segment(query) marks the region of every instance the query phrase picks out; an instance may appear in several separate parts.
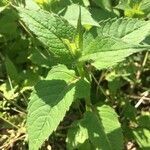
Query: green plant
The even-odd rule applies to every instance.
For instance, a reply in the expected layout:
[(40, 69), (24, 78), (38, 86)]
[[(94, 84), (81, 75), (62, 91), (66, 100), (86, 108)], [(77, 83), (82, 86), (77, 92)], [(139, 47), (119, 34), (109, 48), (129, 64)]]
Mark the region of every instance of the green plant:
[[(68, 131), (66, 140), (67, 144), (67, 149), (86, 149), (119, 150), (123, 149), (127, 137), (134, 136), (140, 147), (148, 147), (147, 142), (141, 139), (140, 133), (147, 137), (148, 130), (143, 120), (148, 116), (144, 114), (135, 119), (136, 110), (124, 97), (120, 91), (119, 96), (117, 92), (123, 85), (121, 78), (133, 83), (132, 77), (128, 79), (128, 74), (134, 74), (130, 72), (137, 69), (135, 66), (130, 66), (130, 55), (149, 50), (150, 46), (144, 39), (149, 36), (150, 30), (150, 21), (130, 18), (116, 17), (112, 17), (108, 19), (104, 19), (99, 22), (95, 21), (91, 16), (90, 12), (85, 7), (74, 4), (68, 7), (68, 12), (61, 11), (59, 15), (40, 9), (34, 2), (34, 9), (27, 5), (26, 8), (12, 5), (10, 7), (16, 15), (14, 20), (18, 19), (20, 24), (27, 33), (29, 37), (25, 38), (20, 34), (15, 36), (24, 39), (28, 43), (33, 43), (33, 45), (27, 44), (24, 47), (31, 50), (30, 60), (34, 63), (46, 67), (48, 72), (40, 74), (40, 68), (36, 73), (35, 82), (38, 81), (37, 85), (31, 84), (28, 86), (35, 85), (32, 93), (29, 99), (27, 119), (27, 129), (29, 145), (29, 150), (38, 150), (44, 142), (57, 128), (73, 104), (80, 112), (80, 117), (72, 123)], [(23, 74), (19, 74), (8, 53), (5, 57), (5, 63), (6, 69), (11, 79), (15, 81), (14, 85), (21, 84)], [(95, 0), (96, 4), (107, 10), (112, 11), (113, 8), (110, 1), (101, 2)], [(105, 86), (101, 86), (101, 79), (104, 75), (108, 82), (109, 91), (109, 95), (105, 89)], [(130, 131), (129, 124), (130, 121), (135, 128), (138, 123), (139, 126), (131, 131), (132, 135), (128, 135)], [(78, 10), (73, 19), (69, 16), (72, 10)], [(96, 72), (102, 71), (100, 80), (97, 79)], [(29, 77), (34, 74), (35, 70), (29, 70)], [(45, 77), (40, 80), (38, 74)], [(145, 59), (148, 59), (148, 52), (146, 52)], [(117, 115), (116, 108), (121, 109)], [(2, 6), (0, 12), (6, 10)], [(144, 127), (141, 130), (142, 122)], [(17, 67), (21, 70), (22, 66)], [(93, 84), (97, 85), (93, 88)], [(45, 6), (46, 9), (50, 7)], [(78, 21), (76, 24), (74, 20)], [(121, 62), (124, 62), (124, 66)], [(117, 9), (121, 6), (120, 4)], [(85, 4), (90, 5), (90, 3)]]
[[(117, 115), (113, 109), (106, 105), (102, 104), (99, 106), (92, 105), (92, 101), (90, 98), (90, 89), (92, 78), (94, 78), (93, 71), (96, 70), (107, 69), (122, 61), (131, 54), (149, 49), (149, 45), (141, 44), (139, 43), (148, 35), (150, 28), (150, 22), (136, 19), (120, 18), (110, 19), (105, 21), (101, 21), (99, 27), (94, 27), (85, 33), (83, 34), (81, 23), (81, 12), (78, 21), (77, 30), (64, 19), (56, 15), (41, 10), (39, 11), (29, 10), (22, 8), (17, 8), (21, 19), (30, 30), (45, 47), (47, 47), (52, 56), (52, 58), (55, 62), (64, 65), (57, 65), (52, 67), (46, 78), (38, 82), (31, 96), (28, 108), (27, 125), (29, 140), (29, 148), (32, 150), (37, 150), (53, 131), (55, 131), (57, 127), (62, 120), (69, 109), (72, 103), (78, 99), (84, 98), (86, 105), (86, 110), (82, 119), (74, 124), (75, 128), (69, 131), (68, 140), (68, 147), (76, 146), (73, 148), (77, 148), (81, 145), (84, 144), (94, 148), (103, 149), (123, 149), (123, 137), (120, 124), (117, 118)], [(74, 133), (84, 135), (85, 137), (81, 139), (76, 139), (76, 135), (71, 135)], [(75, 144), (72, 140), (75, 140)]]

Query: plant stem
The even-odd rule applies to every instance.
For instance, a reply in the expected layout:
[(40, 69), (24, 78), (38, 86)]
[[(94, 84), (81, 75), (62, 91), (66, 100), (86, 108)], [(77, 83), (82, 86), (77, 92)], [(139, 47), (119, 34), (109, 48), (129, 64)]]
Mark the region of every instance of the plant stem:
[(91, 98), (88, 98), (85, 100), (86, 104), (86, 111), (92, 111), (91, 106), (92, 105), (90, 99)]
[(148, 58), (149, 52), (146, 52), (146, 53), (143, 60), (140, 68), (137, 72), (136, 79), (139, 80), (142, 72), (146, 63)]
[[(77, 70), (79, 75), (81, 78), (85, 78), (86, 74), (87, 75), (84, 69), (83, 68), (83, 64), (81, 63), (80, 62), (77, 66)], [(85, 100), (86, 106), (86, 111), (91, 111), (91, 104), (92, 106), (90, 98), (86, 98)], [(90, 79), (90, 74), (88, 74), (88, 80), (91, 84), (91, 79), (90, 81), (91, 77)], [(87, 78), (86, 77), (86, 79), (87, 79)]]
[(6, 122), (12, 126), (17, 129), (19, 129), (19, 127), (12, 123), (8, 120), (7, 120), (1, 116), (0, 117), (1, 119)]
[(85, 72), (83, 68), (83, 64), (82, 63), (78, 63), (77, 66), (77, 70), (80, 77), (83, 78), (85, 77)]

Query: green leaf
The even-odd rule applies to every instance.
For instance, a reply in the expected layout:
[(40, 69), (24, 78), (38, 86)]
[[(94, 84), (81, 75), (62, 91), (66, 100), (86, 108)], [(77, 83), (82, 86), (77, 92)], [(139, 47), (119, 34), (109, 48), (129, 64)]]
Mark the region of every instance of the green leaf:
[(64, 66), (60, 65), (58, 66), (53, 68), (49, 73), (46, 79), (39, 82), (34, 88), (34, 92), (32, 93), (28, 107), (27, 126), (28, 133), (29, 137), (29, 146), (30, 150), (38, 150), (46, 138), (54, 131), (62, 120), (69, 108), (73, 101), (75, 92), (75, 85), (74, 83), (78, 80), (75, 76), (74, 71), (70, 70), (69, 70)]
[(85, 7), (86, 5), (86, 7), (90, 6), (90, 4), (89, 0), (82, 0)]
[(98, 22), (103, 21), (101, 20), (105, 20), (111, 18), (116, 18), (117, 16), (115, 13), (107, 11), (108, 10), (101, 9), (94, 7), (90, 10), (90, 12), (92, 15), (93, 19), (94, 19)]
[(150, 22), (148, 21), (140, 21), (136, 19), (114, 19), (110, 20), (100, 22), (100, 27), (96, 30), (94, 27), (91, 31), (91, 32), (85, 35), (82, 57), (81, 56), (80, 61), (88, 61), (90, 60), (92, 65), (96, 67), (97, 69), (101, 69), (110, 67), (124, 60), (124, 59), (132, 54), (149, 48), (149, 46), (139, 45), (138, 44), (149, 34), (150, 28)]
[(80, 10), (81, 7), (81, 23), (82, 25), (86, 25), (99, 26), (99, 25), (92, 17), (90, 12), (85, 7), (81, 6), (80, 7), (79, 9), (79, 5), (75, 4), (71, 4), (73, 5), (68, 6), (65, 15), (64, 13), (64, 18), (73, 25), (76, 26), (78, 21)]
[(89, 100), (90, 96), (90, 83), (85, 79), (80, 79), (76, 84), (76, 90), (75, 97), (80, 99), (83, 98), (88, 98)]
[(26, 0), (25, 2), (25, 6), (27, 9), (38, 10), (40, 9), (39, 5), (33, 0)]
[(11, 80), (19, 81), (17, 80), (19, 80), (19, 75), (17, 70), (15, 66), (11, 60), (7, 57), (5, 59), (5, 64), (7, 73), (9, 76)]
[(12, 9), (4, 9), (2, 13), (0, 15), (1, 15), (0, 20), (0, 32), (2, 35), (6, 35), (7, 37), (11, 36), (9, 37), (14, 38), (17, 34), (17, 30), (18, 32), (17, 27), (17, 23), (18, 17), (16, 12)]
[[(85, 143), (87, 139), (91, 144), (92, 144), (94, 149), (105, 150), (111, 150), (111, 147), (107, 137), (102, 126), (101, 122), (99, 122), (99, 118), (93, 113), (91, 112), (87, 112), (84, 114), (84, 118), (81, 120), (80, 121), (79, 127), (75, 127), (77, 128), (73, 130), (77, 135), (71, 137), (71, 134), (69, 133), (70, 134), (68, 140), (68, 146), (73, 149), (77, 148), (75, 147), (80, 147), (80, 145)], [(82, 139), (81, 141), (81, 137), (82, 135)]]
[(150, 130), (150, 125), (149, 127), (150, 121), (150, 114), (148, 113), (149, 114), (141, 115), (137, 118), (137, 120), (139, 127), (146, 128)]
[(2, 6), (1, 8), (0, 6), (0, 13), (5, 10), (6, 6)]
[(74, 99), (88, 97), (89, 95), (88, 91), (90, 91), (90, 87), (88, 82), (75, 76), (75, 72), (72, 70), (68, 70), (65, 66), (61, 65), (59, 65), (52, 68), (45, 80), (41, 80), (34, 88), (34, 90), (32, 94), (31, 93), (30, 101), (28, 106), (27, 127), (28, 132), (29, 136), (29, 146), (31, 150), (38, 150), (38, 149), (42, 144), (46, 138), (48, 138), (57, 127), (64, 117)]
[(118, 5), (116, 6), (115, 7), (115, 8), (123, 10), (127, 9), (131, 9), (130, 4), (129, 6), (130, 2), (127, 0), (120, 0)]
[(107, 135), (109, 140), (112, 147), (112, 149), (116, 150), (123, 149), (123, 136), (121, 128), (121, 126), (118, 120), (118, 116), (114, 110), (114, 109), (106, 105), (101, 106), (103, 107), (98, 107), (97, 109), (99, 113), (99, 115), (101, 119), (104, 129)]
[(124, 60), (125, 58), (134, 53), (144, 50), (144, 45), (142, 49), (141, 46), (137, 46), (126, 43), (119, 39), (111, 37), (112, 36), (105, 36), (101, 34), (102, 35), (95, 36), (97, 35), (88, 34), (85, 38), (84, 40), (83, 47), (82, 55), (80, 59), (78, 60), (83, 61), (90, 61), (92, 65), (96, 67), (98, 69), (102, 69), (110, 67)]
[(102, 8), (109, 10), (113, 9), (112, 8), (112, 6), (111, 2), (112, 4), (111, 0), (94, 0), (96, 4)]
[(137, 44), (138, 44), (144, 40), (150, 33), (150, 21), (146, 21), (137, 19), (121, 18), (120, 19), (114, 18), (116, 19), (111, 19), (105, 20), (100, 22), (100, 26), (98, 30), (98, 33), (102, 33), (107, 36), (119, 38), (123, 41), (128, 43)]
[(76, 149), (81, 150), (82, 148), (82, 147), (87, 150), (91, 150), (92, 146), (91, 148), (91, 145), (88, 140), (89, 136), (88, 137), (88, 132), (87, 128), (84, 127), (80, 121), (80, 120), (75, 122), (71, 125), (72, 127), (68, 130), (66, 142), (67, 142), (67, 148), (68, 150), (72, 150)]
[(150, 147), (150, 131), (148, 129), (142, 128), (137, 128), (133, 130), (133, 133), (136, 141), (142, 150), (148, 150)]
[(3, 96), (9, 100), (13, 100), (16, 99), (16, 96), (17, 98), (19, 93), (16, 93), (16, 89), (19, 88), (17, 86), (13, 87), (13, 90), (12, 87), (11, 88), (10, 84), (7, 80), (6, 82), (0, 85), (0, 90), (3, 94)]
[(82, 49), (83, 47), (83, 28), (81, 22), (81, 8), (79, 5), (79, 15), (77, 23), (77, 28), (75, 37), (76, 39), (75, 43), (76, 41), (77, 44), (79, 49)]
[(122, 111), (123, 115), (126, 119), (135, 121), (136, 115), (137, 115), (137, 111), (134, 106), (133, 107), (129, 101), (125, 101), (127, 102), (123, 105)]
[(30, 10), (21, 8), (17, 8), (17, 9), (19, 12), (21, 19), (26, 25), (37, 37), (45, 46), (51, 53), (53, 57), (54, 57), (58, 60), (59, 58), (59, 62), (62, 62), (67, 64), (71, 62), (72, 58), (71, 54), (69, 50), (63, 41), (63, 39), (67, 39), (72, 40), (75, 32), (75, 29), (70, 25), (69, 25), (67, 21), (58, 16), (54, 14), (51, 14), (45, 11), (41, 10)]
[(47, 67), (48, 68), (53, 65), (55, 61), (52, 59), (49, 53), (46, 52), (48, 51), (41, 51), (38, 49), (34, 48), (32, 51), (31, 56), (30, 54), (29, 58), (33, 63), (43, 67)]
[(73, 124), (73, 127), (68, 131), (67, 144), (68, 148), (71, 149), (79, 148), (80, 149), (82, 145), (87, 145), (92, 148), (90, 149), (109, 150), (122, 150), (123, 148), (123, 137), (121, 129), (120, 124), (118, 121), (117, 115), (113, 109), (108, 106), (107, 106), (103, 105), (105, 106), (99, 107), (97, 109), (97, 114), (96, 114), (93, 112), (86, 112), (84, 116), (84, 118)]
[(150, 1), (148, 0), (142, 0), (140, 5), (141, 11), (142, 9), (145, 13), (149, 14), (147, 13), (150, 13)]
[(131, 0), (120, 0), (119, 4), (115, 7), (122, 10), (124, 10), (124, 15), (128, 17), (137, 18), (143, 17), (144, 13), (142, 9), (141, 8), (142, 4), (144, 0), (140, 1), (142, 0), (135, 0), (137, 1)]

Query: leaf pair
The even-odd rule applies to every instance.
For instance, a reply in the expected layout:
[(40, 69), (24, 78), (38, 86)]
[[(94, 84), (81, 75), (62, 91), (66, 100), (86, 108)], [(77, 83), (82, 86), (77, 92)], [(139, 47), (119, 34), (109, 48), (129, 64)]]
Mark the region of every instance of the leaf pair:
[(70, 51), (63, 40), (68, 38), (71, 42), (74, 38), (75, 32), (75, 28), (68, 24), (68, 22), (58, 16), (41, 10), (39, 11), (23, 9), (24, 8), (18, 8), (21, 18), (27, 26), (37, 37), (46, 47), (50, 52), (53, 57), (60, 63), (67, 64), (73, 64), (74, 61), (82, 61), (84, 62), (89, 60), (93, 60), (92, 65), (96, 67), (97, 69), (101, 69), (110, 67), (123, 60), (130, 55), (137, 52), (142, 51), (149, 48), (148, 46), (138, 44), (149, 34), (150, 28), (150, 21), (144, 21), (136, 19), (129, 19), (125, 18), (117, 19), (111, 19), (104, 21), (100, 22), (100, 27), (96, 27), (84, 36), (83, 47), (82, 53), (79, 60), (75, 60)]
[(29, 136), (29, 146), (31, 150), (35, 150), (42, 145), (43, 141), (55, 130), (64, 117), (66, 113), (69, 109), (74, 99), (79, 98), (83, 98), (87, 96), (88, 98), (90, 91), (90, 86), (88, 82), (75, 76), (75, 72), (71, 70), (68, 70), (65, 66), (61, 65), (55, 67), (49, 72), (47, 77), (46, 79), (41, 81), (35, 86), (34, 91), (31, 96), (28, 108), (28, 110), (27, 127)]
[(63, 39), (67, 39), (72, 40), (75, 30), (72, 26), (68, 24), (68, 22), (54, 14), (51, 14), (43, 10), (30, 10), (22, 8), (17, 8), (18, 12), (19, 11), (21, 19), (30, 30), (36, 35), (38, 40), (48, 49), (51, 54), (52, 58), (53, 57), (61, 63), (67, 64), (71, 62), (73, 58), (70, 52), (67, 48), (67, 47), (63, 41)]
[(86, 148), (88, 150), (94, 149), (103, 150), (119, 150), (123, 149), (123, 137), (121, 127), (117, 117), (118, 117), (114, 110), (110, 107), (106, 105), (104, 105), (100, 107), (97, 107), (96, 114), (91, 112), (86, 112), (84, 115), (83, 119), (80, 120), (74, 123), (73, 124), (71, 129), (69, 129), (68, 133), (67, 142), (67, 146), (68, 150), (77, 149), (81, 150)]
[[(83, 62), (80, 64), (84, 64), (84, 62), (91, 60), (91, 64), (98, 69), (102, 69), (110, 67), (120, 62), (133, 53), (148, 49), (150, 46), (138, 44), (149, 34), (150, 28), (150, 21), (142, 21), (135, 19), (114, 19), (100, 22), (100, 27), (96, 27), (94, 28), (84, 35), (83, 44), (83, 48), (80, 52), (80, 58), (75, 58), (74, 57), (69, 49), (66, 45), (64, 41), (66, 39), (72, 42), (74, 41), (75, 28), (70, 25), (67, 21), (56, 15), (40, 10), (39, 11), (33, 10), (29, 10), (21, 8), (17, 8), (22, 20), (30, 30), (49, 51), (51, 54), (57, 61), (59, 63), (67, 65), (69, 64), (73, 64), (75, 59), (75, 62)], [(89, 97), (90, 93), (90, 86), (88, 82), (82, 78), (76, 76), (75, 72), (73, 70), (69, 70), (63, 65), (59, 65), (53, 68), (48, 74), (45, 80), (40, 81), (35, 87), (30, 99), (28, 110), (27, 126), (28, 130), (29, 138), (29, 146), (31, 150), (37, 150), (41, 146), (43, 142), (57, 127), (64, 117), (66, 113), (71, 105), (74, 99), (81, 98)], [(109, 147), (114, 146), (112, 142), (113, 140), (111, 136), (106, 136), (105, 134), (114, 130), (113, 123), (111, 124), (107, 121), (103, 122), (99, 122), (98, 116), (87, 111), (85, 124), (86, 128), (90, 130), (88, 136), (93, 144), (94, 145), (98, 145), (98, 148), (104, 149), (106, 145), (109, 146), (105, 149), (112, 149)], [(95, 131), (96, 140), (92, 140), (92, 135)], [(105, 144), (99, 141), (103, 136), (105, 140)], [(92, 122), (96, 122), (94, 128), (92, 123)], [(109, 123), (112, 129), (108, 127)], [(104, 129), (106, 133), (103, 133), (103, 127)], [(102, 110), (102, 115), (106, 116), (104, 114)], [(108, 119), (111, 115), (109, 113)], [(90, 123), (89, 119), (91, 119)]]

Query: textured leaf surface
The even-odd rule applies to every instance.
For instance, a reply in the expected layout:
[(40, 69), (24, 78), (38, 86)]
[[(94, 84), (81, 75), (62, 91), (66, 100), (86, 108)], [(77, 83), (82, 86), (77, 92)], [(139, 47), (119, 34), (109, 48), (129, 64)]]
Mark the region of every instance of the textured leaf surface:
[(103, 21), (101, 20), (106, 20), (110, 18), (115, 18), (118, 16), (114, 13), (103, 9), (95, 8), (95, 7), (91, 9), (90, 10), (90, 11), (92, 15), (93, 18), (98, 22)]
[[(64, 117), (70, 106), (75, 98), (83, 98), (87, 95), (83, 94), (86, 92), (81, 92), (87, 90), (89, 91), (89, 84), (83, 79), (76, 77), (74, 71), (70, 70), (68, 70), (65, 66), (61, 65), (57, 66), (53, 67), (51, 71), (49, 72), (47, 77), (45, 80), (41, 80), (35, 87), (33, 92), (31, 95), (29, 104), (28, 109), (27, 126), (29, 137), (29, 144), (30, 150), (38, 150), (38, 149), (49, 135), (55, 130)], [(79, 85), (82, 85), (82, 89), (81, 86), (79, 89)]]
[(99, 115), (103, 125), (105, 132), (107, 135), (111, 145), (113, 146), (111, 147), (115, 150), (123, 149), (123, 136), (121, 128), (121, 126), (118, 120), (118, 116), (114, 110), (114, 109), (106, 105), (105, 105), (101, 107), (98, 107), (98, 109)]
[[(83, 119), (79, 121), (79, 122), (76, 127), (75, 127), (68, 132), (68, 144), (69, 149), (74, 149), (79, 147), (79, 148), (85, 143), (86, 145), (86, 141), (88, 141), (93, 144), (92, 145), (90, 144), (91, 147), (93, 147), (93, 149), (106, 150), (106, 149), (109, 150), (111, 149), (111, 145), (110, 145), (107, 137), (104, 132), (104, 130), (101, 123), (99, 123), (99, 119), (94, 113), (90, 112), (86, 112)], [(70, 133), (71, 132), (73, 133)]]
[(122, 18), (118, 19), (117, 18), (115, 19), (110, 19), (105, 21), (101, 21), (100, 24), (100, 28), (98, 30), (99, 33), (103, 33), (103, 35), (114, 37), (120, 38), (125, 42), (134, 44), (138, 44), (145, 39), (145, 38), (149, 33), (150, 35), (150, 21), (139, 20), (137, 19)]
[(68, 111), (70, 106), (73, 101), (74, 97), (75, 89), (74, 83), (76, 79), (75, 80), (74, 72), (69, 70), (63, 66), (59, 66), (54, 68), (49, 72), (48, 77), (44, 80), (41, 81), (35, 86), (34, 91), (31, 96), (28, 108), (27, 126), (29, 137), (29, 144), (30, 150), (38, 150), (38, 149), (42, 144), (47, 137), (55, 130), (65, 115), (66, 111)]
[(86, 61), (90, 60), (92, 65), (99, 69), (107, 68), (112, 66), (119, 62), (123, 61), (126, 57), (132, 54), (143, 50), (144, 49), (137, 46), (132, 45), (122, 41), (122, 40), (108, 36), (100, 35), (99, 33), (99, 35), (95, 37), (95, 35), (89, 34), (84, 40), (83, 50), (82, 52), (82, 56), (80, 59), (80, 61)]
[(148, 0), (143, 0), (141, 3), (141, 4), (140, 8), (146, 13), (150, 13), (150, 1)]
[[(83, 45), (82, 58), (81, 56), (80, 61), (90, 61), (90, 63), (98, 69), (101, 69), (110, 67), (124, 60), (124, 59), (132, 54), (145, 50), (147, 50), (150, 46), (140, 45), (138, 44), (133, 44), (133, 42), (137, 43), (135, 42), (139, 43), (139, 39), (134, 40), (134, 38), (133, 41), (130, 38), (133, 37), (131, 29), (130, 31), (126, 30), (128, 29), (128, 26), (120, 25), (122, 26), (117, 26), (117, 29), (114, 24), (112, 27), (110, 26), (109, 22), (103, 27), (101, 27), (97, 29), (95, 28), (92, 29), (90, 33), (85, 34)], [(148, 30), (147, 30), (145, 34), (141, 36), (141, 37), (140, 41), (142, 39), (149, 33)], [(131, 40), (129, 42), (128, 39), (130, 39)], [(138, 28), (137, 31), (139, 32)], [(134, 34), (135, 36), (135, 31)], [(108, 27), (107, 25), (108, 23)]]
[(71, 55), (68, 49), (64, 43), (62, 39), (72, 39), (75, 31), (73, 27), (72, 26), (68, 24), (68, 22), (56, 15), (48, 13), (48, 12), (41, 10), (30, 10), (21, 8), (17, 8), (21, 17), (21, 19), (26, 25), (37, 37), (43, 44), (47, 47), (54, 57), (65, 63), (66, 63), (72, 59)]
[[(123, 148), (123, 137), (119, 121), (118, 120), (117, 115), (113, 109), (108, 106), (107, 106), (103, 105), (105, 106), (99, 107), (97, 108), (98, 112), (97, 114), (90, 112), (86, 112), (83, 119), (79, 120), (78, 122), (73, 124), (73, 128), (71, 128), (68, 132), (67, 145), (69, 149), (81, 148), (82, 144), (85, 146), (86, 145), (88, 145), (91, 149), (108, 150), (122, 150)], [(117, 142), (117, 146), (116, 144)]]

